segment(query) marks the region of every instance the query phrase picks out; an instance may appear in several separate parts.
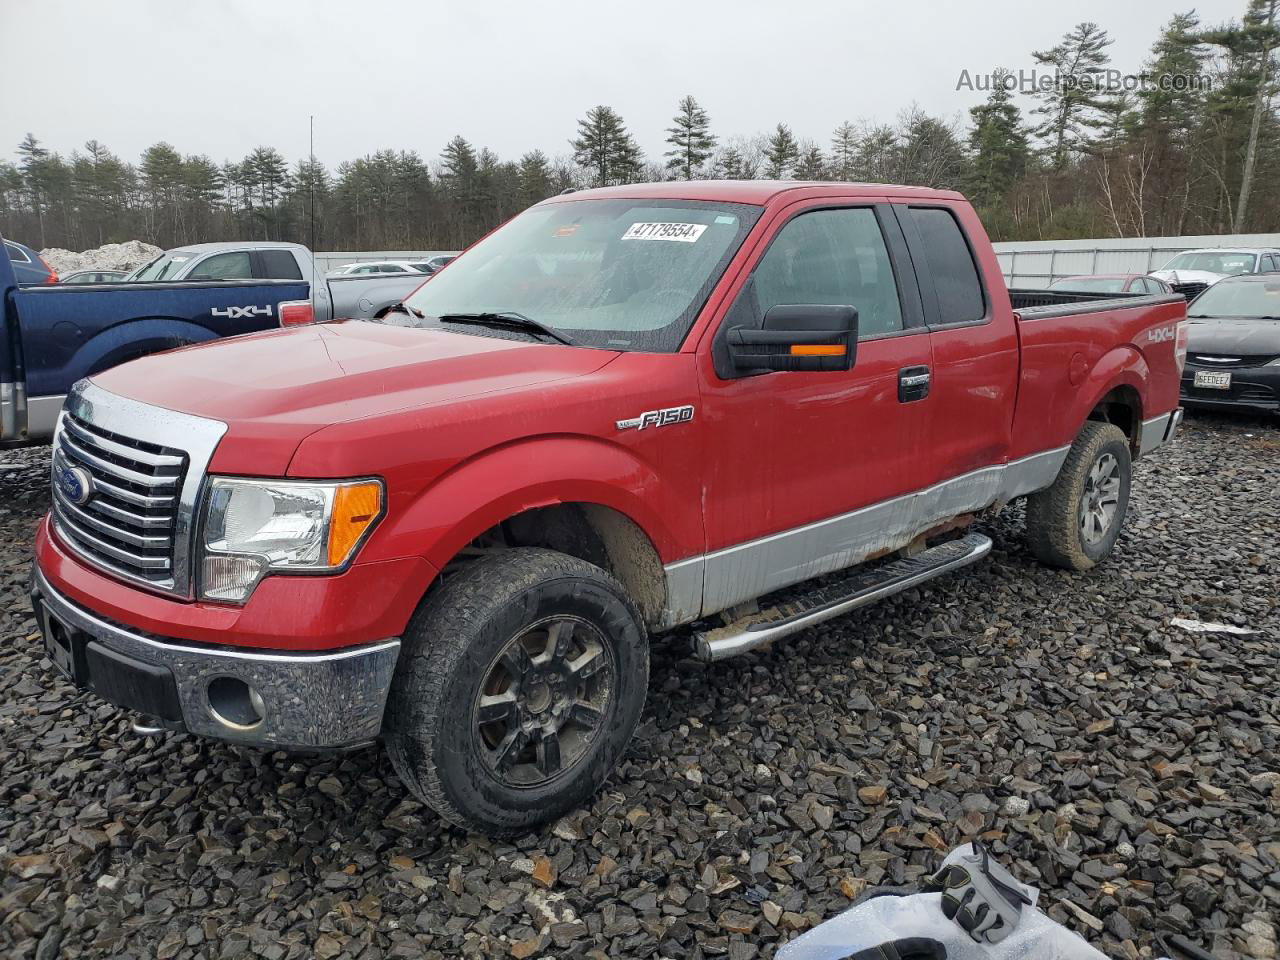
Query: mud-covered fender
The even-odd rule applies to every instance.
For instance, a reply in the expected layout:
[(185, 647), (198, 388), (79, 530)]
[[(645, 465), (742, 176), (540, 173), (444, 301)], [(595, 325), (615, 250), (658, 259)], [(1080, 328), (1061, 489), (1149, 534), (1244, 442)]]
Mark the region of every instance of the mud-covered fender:
[(701, 537), (699, 498), (671, 489), (671, 483), (629, 450), (605, 440), (583, 436), (555, 435), (528, 439), (489, 449), (460, 463), (417, 492), (406, 492), (394, 476), (388, 476), (388, 515), (370, 543), (364, 559), (373, 560), (420, 555), (440, 570), (462, 547), (495, 525), (526, 510), (563, 503), (590, 503), (610, 508), (629, 518), (647, 535), (664, 563), (690, 550), (686, 542)]

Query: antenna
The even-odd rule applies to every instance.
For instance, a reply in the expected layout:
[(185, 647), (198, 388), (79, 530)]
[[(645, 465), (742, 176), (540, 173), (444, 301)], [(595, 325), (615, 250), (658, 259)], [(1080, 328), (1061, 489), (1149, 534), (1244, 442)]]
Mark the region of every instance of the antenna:
[(308, 172), (310, 211), (310, 247), (314, 256), (316, 243), (315, 198), (314, 194), (315, 188), (314, 124), (314, 115), (310, 115), (310, 137), (309, 158), (310, 168)]

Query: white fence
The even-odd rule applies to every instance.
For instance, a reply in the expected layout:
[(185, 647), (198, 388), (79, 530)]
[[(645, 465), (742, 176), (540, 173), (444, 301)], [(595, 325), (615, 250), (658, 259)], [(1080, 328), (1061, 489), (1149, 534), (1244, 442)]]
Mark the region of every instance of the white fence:
[(1159, 268), (1177, 253), (1184, 250), (1205, 247), (1280, 247), (1280, 233), (1238, 235), (1129, 238), (1118, 239), (1004, 242), (994, 244), (1002, 271), (1010, 287), (1042, 288), (1060, 277), (1105, 273), (1146, 273)]

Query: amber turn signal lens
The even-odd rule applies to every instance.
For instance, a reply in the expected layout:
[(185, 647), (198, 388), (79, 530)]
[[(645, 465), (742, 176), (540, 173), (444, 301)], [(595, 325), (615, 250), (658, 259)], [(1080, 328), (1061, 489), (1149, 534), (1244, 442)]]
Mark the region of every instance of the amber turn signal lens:
[(844, 356), (847, 349), (845, 345), (791, 345), (790, 350), (790, 355), (815, 357), (828, 356)]
[(345, 562), (353, 548), (378, 517), (381, 511), (382, 486), (379, 482), (369, 481), (340, 486), (336, 490), (330, 522), (328, 545), (328, 562), (330, 566), (338, 566)]

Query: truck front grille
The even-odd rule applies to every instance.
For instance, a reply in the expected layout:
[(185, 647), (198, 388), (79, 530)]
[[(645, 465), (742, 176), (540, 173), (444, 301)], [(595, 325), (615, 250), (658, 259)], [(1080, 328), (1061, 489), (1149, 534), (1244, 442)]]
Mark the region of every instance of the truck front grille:
[(69, 548), (92, 564), (123, 577), (168, 591), (175, 587), (175, 546), (180, 498), (188, 463), (187, 455), (180, 450), (119, 435), (96, 426), (68, 411), (63, 417), (52, 457), (52, 513), (56, 530)]

